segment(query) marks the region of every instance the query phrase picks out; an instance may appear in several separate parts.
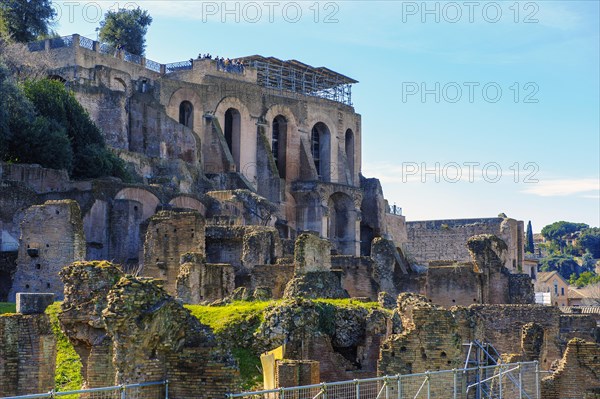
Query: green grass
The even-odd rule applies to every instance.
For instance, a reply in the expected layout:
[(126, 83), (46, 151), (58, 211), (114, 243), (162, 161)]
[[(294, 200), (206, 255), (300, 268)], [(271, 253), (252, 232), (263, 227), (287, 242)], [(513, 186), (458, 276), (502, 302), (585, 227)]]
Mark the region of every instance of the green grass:
[[(241, 389), (250, 390), (261, 387), (263, 376), (262, 377), (260, 358), (251, 348), (252, 335), (264, 319), (264, 313), (269, 307), (284, 303), (285, 299), (275, 301), (237, 301), (224, 306), (184, 305), (200, 322), (211, 327), (216, 335), (230, 348), (240, 367)], [(366, 302), (350, 299), (318, 299), (313, 301), (319, 310), (321, 327), (323, 331), (332, 331), (335, 310), (340, 308), (349, 309), (363, 308), (368, 310), (373, 309), (382, 309), (377, 302)]]
[(344, 299), (317, 299), (313, 301), (317, 303), (323, 303), (335, 306), (341, 308), (363, 308), (368, 310), (373, 309), (382, 309), (378, 302), (365, 302), (349, 298)]
[(55, 375), (55, 387), (56, 391), (62, 391), (77, 390), (81, 388), (82, 382), (81, 368), (82, 366), (79, 355), (76, 353), (74, 348), (66, 336), (61, 331), (57, 316), (60, 311), (60, 302), (56, 302), (47, 308), (46, 312), (49, 316), (53, 332), (57, 340), (57, 353)]
[(238, 362), (241, 380), (240, 389), (245, 390), (251, 390), (255, 388), (261, 388), (263, 379), (259, 355), (251, 349), (252, 335), (264, 319), (264, 312), (268, 306), (273, 305), (277, 301), (236, 301), (228, 305), (221, 306), (184, 305), (200, 322), (210, 326), (219, 339), (230, 348), (233, 355)]
[(16, 305), (17, 304), (13, 303), (0, 302), (0, 314), (13, 313), (17, 312), (16, 311)]
[(275, 303), (275, 301), (236, 301), (228, 305), (222, 306), (184, 305), (191, 311), (192, 315), (199, 319), (200, 322), (211, 327), (217, 335), (232, 327), (244, 322), (247, 322), (249, 318), (258, 317), (260, 322), (263, 320), (263, 312), (268, 306)]

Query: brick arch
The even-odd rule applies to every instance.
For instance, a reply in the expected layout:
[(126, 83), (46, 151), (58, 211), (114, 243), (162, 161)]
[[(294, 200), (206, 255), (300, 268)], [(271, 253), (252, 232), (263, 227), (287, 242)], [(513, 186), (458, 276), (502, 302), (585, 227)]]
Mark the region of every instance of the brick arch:
[(201, 131), (202, 117), (203, 112), (202, 101), (199, 95), (194, 90), (184, 87), (182, 87), (173, 92), (170, 98), (166, 109), (168, 116), (177, 121), (179, 121), (179, 116), (180, 106), (182, 102), (187, 101), (193, 105), (193, 130), (197, 132)]
[(142, 205), (142, 221), (144, 221), (156, 213), (156, 209), (161, 201), (154, 194), (149, 191), (139, 188), (129, 187), (121, 190), (115, 195), (115, 199), (125, 199), (139, 201)]
[(235, 97), (224, 97), (217, 105), (214, 112), (215, 116), (218, 120), (224, 133), (225, 133), (225, 114), (231, 107), (239, 112), (240, 116), (239, 147), (244, 150), (239, 152), (239, 158), (233, 157), (236, 162), (237, 171), (243, 173), (246, 178), (256, 187), (256, 169), (257, 133), (257, 127), (255, 122), (252, 118), (248, 108), (242, 101)]
[(175, 207), (179, 208), (192, 209), (197, 211), (204, 216), (206, 216), (206, 206), (202, 202), (195, 198), (188, 196), (182, 195), (173, 198), (169, 202), (169, 204)]
[(326, 113), (317, 111), (310, 114), (306, 127), (308, 132), (307, 142), (310, 144), (311, 136), (311, 132), (314, 126), (319, 123), (323, 123), (328, 129), (330, 134), (329, 167), (329, 181), (335, 183), (346, 179), (340, 179), (339, 176), (338, 160), (339, 134), (336, 121)]
[(300, 166), (299, 162), (300, 156), (300, 141), (298, 124), (296, 116), (290, 108), (282, 105), (276, 104), (269, 108), (263, 117), (266, 121), (269, 127), (267, 133), (267, 138), (270, 144), (272, 144), (272, 128), (273, 120), (280, 115), (286, 119), (287, 130), (286, 128), (286, 139), (285, 144), (286, 148), (285, 152), (286, 156), (285, 178), (291, 181), (299, 178)]

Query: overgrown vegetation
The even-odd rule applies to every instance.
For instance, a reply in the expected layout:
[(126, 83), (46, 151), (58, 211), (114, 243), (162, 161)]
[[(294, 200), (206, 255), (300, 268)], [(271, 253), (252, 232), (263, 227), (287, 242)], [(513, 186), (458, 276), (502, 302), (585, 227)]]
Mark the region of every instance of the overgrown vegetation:
[[(283, 304), (285, 300), (275, 301), (236, 301), (228, 305), (220, 306), (185, 305), (199, 321), (211, 327), (220, 340), (227, 343), (239, 364), (242, 381), (241, 389), (248, 390), (259, 387), (262, 381), (260, 354), (252, 350), (253, 335), (264, 320), (264, 312), (273, 307)], [(336, 309), (355, 309), (359, 308), (370, 309), (380, 308), (377, 302), (366, 302), (350, 299), (313, 299), (319, 313), (319, 328), (324, 332), (332, 333), (335, 313)]]
[[(60, 302), (56, 302), (47, 308), (46, 313), (49, 316), (52, 329), (57, 341), (57, 351), (55, 375), (55, 391), (61, 391), (78, 390), (82, 387), (81, 362), (79, 356), (68, 339), (61, 331), (57, 315), (60, 311)], [(17, 306), (13, 303), (0, 303), (0, 314), (14, 313)]]
[(600, 282), (600, 276), (595, 272), (596, 259), (600, 257), (600, 227), (590, 227), (586, 224), (563, 221), (559, 221), (546, 226), (542, 230), (542, 234), (547, 242), (539, 244), (546, 256), (540, 260), (540, 271), (557, 271), (561, 276), (570, 281), (570, 283), (581, 287)]
[(17, 312), (16, 311), (16, 306), (14, 303), (10, 303), (0, 302), (0, 314), (13, 313)]
[(73, 178), (95, 178), (105, 176), (115, 176), (127, 181), (131, 180), (122, 161), (107, 148), (100, 130), (93, 122), (86, 111), (75, 98), (72, 92), (68, 91), (62, 83), (48, 79), (28, 80), (18, 84), (6, 67), (0, 63), (0, 160), (17, 163), (35, 163), (45, 167), (56, 169), (65, 169)]
[(57, 340), (57, 353), (55, 375), (55, 390), (60, 391), (79, 390), (82, 385), (82, 380), (81, 369), (82, 365), (79, 356), (68, 339), (61, 331), (57, 315), (60, 311), (60, 302), (56, 302), (47, 308), (46, 312), (49, 316), (53, 332)]

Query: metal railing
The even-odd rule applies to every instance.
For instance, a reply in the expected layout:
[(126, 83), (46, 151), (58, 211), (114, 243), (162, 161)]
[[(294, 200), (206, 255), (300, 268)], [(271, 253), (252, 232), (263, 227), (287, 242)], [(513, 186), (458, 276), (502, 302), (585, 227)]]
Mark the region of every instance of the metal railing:
[[(539, 367), (537, 362), (524, 362), (472, 368), (436, 371), (405, 375), (399, 375), (321, 384), (233, 394), (227, 394), (228, 399), (240, 398), (255, 399), (417, 399), (427, 398), (444, 399), (481, 399), (485, 398), (504, 399), (540, 399)], [(478, 375), (476, 384), (470, 383), (474, 374)]]
[(63, 391), (57, 392), (53, 390), (46, 393), (7, 397), (0, 398), (1, 399), (21, 399), (56, 398), (60, 397), (66, 399), (162, 399), (168, 399), (168, 381), (161, 381), (159, 382), (152, 382), (133, 384), (129, 384), (107, 387), (94, 388), (71, 391)]
[(166, 64), (166, 73), (170, 73), (179, 71), (184, 70), (189, 70), (193, 69), (193, 65), (192, 61), (186, 61), (177, 62)]

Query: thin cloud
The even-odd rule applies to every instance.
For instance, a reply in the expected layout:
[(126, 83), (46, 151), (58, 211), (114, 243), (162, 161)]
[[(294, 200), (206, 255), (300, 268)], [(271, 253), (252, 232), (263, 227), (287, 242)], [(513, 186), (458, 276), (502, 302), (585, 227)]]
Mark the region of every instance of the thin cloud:
[[(584, 193), (597, 192), (600, 190), (600, 180), (597, 178), (585, 178), (581, 179), (565, 179), (541, 180), (537, 183), (533, 184), (520, 192), (524, 193), (536, 195), (544, 197), (567, 196)], [(583, 196), (587, 198), (599, 198), (591, 194)]]

